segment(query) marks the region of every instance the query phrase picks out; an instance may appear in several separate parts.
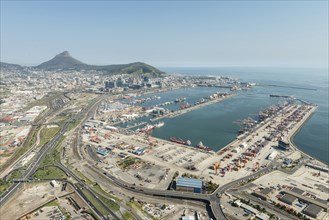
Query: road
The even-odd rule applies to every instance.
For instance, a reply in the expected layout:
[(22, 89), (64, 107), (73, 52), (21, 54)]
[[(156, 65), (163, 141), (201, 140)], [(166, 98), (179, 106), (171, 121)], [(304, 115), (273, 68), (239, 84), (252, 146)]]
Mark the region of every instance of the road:
[[(68, 122), (64, 124), (59, 133), (56, 134), (55, 137), (44, 146), (35, 157), (33, 162), (28, 166), (25, 172), (22, 177), (22, 179), (27, 179), (33, 175), (37, 169), (40, 163), (50, 149), (54, 148), (66, 131), (70, 123), (71, 122)], [(0, 202), (0, 206), (1, 206), (19, 189), (22, 184), (20, 181), (19, 183), (15, 183), (5, 192), (1, 195)]]
[[(85, 113), (89, 113), (90, 111), (99, 100), (100, 102), (100, 97), (93, 102), (85, 109), (65, 123), (59, 132), (45, 145), (42, 148), (34, 157), (22, 177), (22, 179), (27, 179), (33, 175), (39, 166), (40, 163), (47, 153), (57, 145), (57, 144), (68, 130), (69, 125), (77, 120), (82, 117)], [(17, 190), (21, 187), (22, 183), (18, 182), (11, 185), (7, 190), (7, 191), (2, 194), (0, 198), (0, 206), (2, 206), (11, 196), (15, 194)]]

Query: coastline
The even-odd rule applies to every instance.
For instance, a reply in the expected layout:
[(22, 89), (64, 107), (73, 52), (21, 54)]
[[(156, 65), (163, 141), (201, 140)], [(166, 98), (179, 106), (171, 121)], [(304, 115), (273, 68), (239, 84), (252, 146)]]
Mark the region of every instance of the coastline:
[(294, 137), (298, 134), (300, 130), (311, 118), (315, 112), (318, 107), (319, 106), (315, 106), (301, 122), (294, 128), (291, 134), (289, 134), (287, 138), (289, 143), (294, 149), (294, 150), (298, 151), (303, 155), (305, 155), (311, 158), (319, 163), (321, 163), (321, 165), (328, 167), (329, 165), (325, 162), (318, 159), (308, 154), (299, 148), (297, 144), (294, 143)]

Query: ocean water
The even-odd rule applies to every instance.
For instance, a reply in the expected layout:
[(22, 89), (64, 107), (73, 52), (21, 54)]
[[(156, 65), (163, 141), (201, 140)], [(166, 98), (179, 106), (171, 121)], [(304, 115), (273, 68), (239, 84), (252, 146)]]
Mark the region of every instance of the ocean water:
[[(318, 105), (318, 109), (304, 126), (300, 130), (294, 138), (295, 144), (302, 150), (308, 154), (328, 164), (329, 164), (328, 135), (329, 112), (328, 111), (328, 69), (306, 69), (284, 68), (242, 68), (232, 67), (230, 68), (159, 68), (169, 73), (173, 73), (191, 75), (199, 75), (230, 76), (244, 81), (257, 83), (310, 88), (315, 90), (307, 90), (292, 88), (261, 86), (257, 86), (251, 91), (242, 91), (236, 96), (230, 99), (204, 107), (183, 115), (173, 118), (164, 118), (165, 126), (161, 128), (155, 129), (152, 133), (153, 136), (165, 139), (172, 137), (181, 138), (185, 140), (190, 139), (195, 146), (200, 140), (205, 145), (217, 150), (225, 146), (236, 138), (239, 127), (235, 121), (244, 119), (248, 117), (255, 117), (262, 110), (273, 104), (285, 101), (281, 98), (270, 98), (269, 94), (291, 95), (295, 97)], [(178, 97), (187, 97), (187, 102), (192, 103), (205, 95), (209, 95), (217, 91), (227, 91), (229, 90), (214, 88), (192, 88), (188, 89), (181, 89), (159, 94), (161, 99), (148, 102), (143, 104), (145, 106), (151, 106), (155, 104), (173, 100)], [(178, 105), (167, 106), (171, 109), (178, 109)]]

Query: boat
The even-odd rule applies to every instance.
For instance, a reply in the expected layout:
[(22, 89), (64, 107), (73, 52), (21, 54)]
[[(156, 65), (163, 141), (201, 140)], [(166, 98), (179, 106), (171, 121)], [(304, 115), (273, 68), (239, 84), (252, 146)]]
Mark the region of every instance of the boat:
[(186, 98), (184, 97), (180, 98), (177, 98), (173, 101), (176, 103), (182, 102), (186, 100)]
[(190, 140), (187, 140), (186, 143), (188, 146), (191, 146), (192, 144)]
[(187, 103), (182, 105), (181, 104), (180, 109), (185, 109), (190, 107), (191, 105)]
[(147, 125), (143, 128), (138, 130), (140, 132), (145, 132), (143, 133), (148, 132), (154, 129), (155, 126), (151, 125)]
[(214, 151), (212, 149), (206, 146), (205, 147), (201, 141), (200, 141), (198, 145), (196, 145), (196, 148), (207, 151)]
[(164, 122), (160, 122), (154, 125), (157, 129), (158, 128), (163, 127), (164, 126)]
[(179, 143), (177, 144), (187, 145), (187, 142), (184, 141), (180, 139), (177, 139), (173, 137), (171, 137), (170, 140), (172, 142)]

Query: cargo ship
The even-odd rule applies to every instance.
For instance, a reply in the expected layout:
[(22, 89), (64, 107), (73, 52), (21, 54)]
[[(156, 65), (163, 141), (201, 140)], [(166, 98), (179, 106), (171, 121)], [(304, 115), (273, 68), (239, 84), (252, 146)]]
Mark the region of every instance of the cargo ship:
[(184, 145), (191, 146), (191, 142), (192, 141), (188, 140), (186, 142), (181, 139), (177, 139), (173, 137), (172, 138), (171, 136), (170, 141), (173, 142)]
[(155, 126), (151, 125), (148, 125), (143, 128), (141, 129), (138, 129), (139, 132), (145, 132), (143, 133), (148, 132), (153, 130)]

